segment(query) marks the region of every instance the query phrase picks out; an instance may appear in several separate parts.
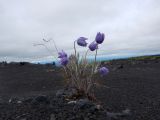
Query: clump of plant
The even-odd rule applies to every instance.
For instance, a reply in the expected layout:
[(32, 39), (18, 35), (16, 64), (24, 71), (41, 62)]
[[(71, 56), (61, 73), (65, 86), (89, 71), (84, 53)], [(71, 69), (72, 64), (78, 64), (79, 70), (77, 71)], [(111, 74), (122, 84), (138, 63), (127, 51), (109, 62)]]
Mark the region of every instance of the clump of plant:
[[(107, 75), (109, 71), (108, 68), (104, 67), (105, 66), (100, 67), (100, 63), (98, 61), (97, 63), (97, 58), (98, 46), (104, 42), (105, 37), (104, 33), (102, 33), (98, 32), (95, 38), (95, 40), (88, 45), (87, 40), (89, 39), (85, 37), (80, 37), (76, 40), (74, 42), (74, 53), (69, 56), (68, 55), (65, 51), (61, 50), (63, 51), (58, 52), (58, 55), (59, 61), (62, 66), (67, 80), (67, 85), (68, 83), (69, 87), (73, 87), (77, 89), (78, 93), (77, 94), (85, 96), (89, 98), (90, 97), (94, 95), (94, 91), (96, 83), (94, 76), (99, 73), (102, 76)], [(86, 47), (88, 47), (88, 49), (85, 53), (84, 55), (80, 56), (79, 52), (77, 50), (77, 46)], [(89, 62), (87, 59), (88, 51), (95, 52), (94, 59), (94, 61), (93, 62)]]
[[(60, 62), (62, 69), (63, 67), (65, 77), (67, 82), (67, 85), (71, 88), (73, 88), (77, 90), (78, 91), (76, 96), (84, 96), (92, 99), (94, 96), (94, 91), (95, 87), (97, 84), (94, 78), (96, 74), (101, 74), (99, 75), (103, 76), (107, 75), (109, 71), (108, 68), (104, 67), (105, 66), (100, 66), (100, 64), (97, 60), (97, 54), (99, 45), (102, 44), (105, 38), (105, 37), (104, 33), (102, 33), (98, 32), (95, 38), (95, 40), (88, 45), (87, 40), (89, 39), (85, 37), (80, 37), (76, 40), (74, 42), (74, 53), (70, 55), (69, 55), (64, 51), (58, 51), (57, 47), (54, 41), (53, 42), (55, 47), (58, 54), (59, 64)], [(88, 51), (95, 52), (94, 59), (91, 63), (88, 59), (87, 61)], [(78, 46), (82, 47), (86, 47), (88, 48), (84, 54), (80, 56), (79, 51), (78, 53), (77, 48)], [(45, 47), (48, 51), (50, 54), (51, 52), (45, 44), (34, 44), (34, 46), (41, 45)], [(52, 41), (50, 40), (52, 39), (48, 40), (43, 39), (44, 42), (47, 42)], [(54, 56), (56, 60), (58, 59)]]

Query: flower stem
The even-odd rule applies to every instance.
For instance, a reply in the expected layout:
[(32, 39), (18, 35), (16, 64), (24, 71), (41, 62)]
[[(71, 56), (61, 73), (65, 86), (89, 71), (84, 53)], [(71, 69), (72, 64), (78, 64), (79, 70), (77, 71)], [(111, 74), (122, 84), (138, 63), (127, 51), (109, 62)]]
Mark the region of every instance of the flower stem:
[(89, 49), (88, 49), (85, 54), (85, 62), (87, 58), (87, 56)]
[(98, 49), (96, 49), (95, 58), (94, 60), (93, 71), (92, 70), (93, 74), (94, 74), (96, 66), (97, 60), (97, 55)]
[(77, 58), (76, 53), (77, 55), (76, 50), (76, 41), (74, 41), (74, 47), (75, 55)]
[(98, 49), (96, 49), (95, 57), (94, 64), (92, 69), (92, 73), (90, 79), (90, 83), (89, 90), (91, 87), (91, 89), (94, 95), (94, 80), (92, 78), (94, 74), (96, 67), (97, 59), (97, 55)]
[(95, 59), (95, 63), (96, 65), (97, 57), (97, 52), (98, 50), (96, 49)]

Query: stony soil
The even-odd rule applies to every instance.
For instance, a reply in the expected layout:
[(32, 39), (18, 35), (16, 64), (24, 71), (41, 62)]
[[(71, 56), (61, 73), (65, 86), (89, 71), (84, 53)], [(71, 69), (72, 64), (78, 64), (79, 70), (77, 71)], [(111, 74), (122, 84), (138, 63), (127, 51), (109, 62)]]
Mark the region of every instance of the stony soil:
[[(99, 102), (95, 103), (89, 102), (84, 99), (77, 100), (75, 104), (74, 100), (70, 105), (67, 100), (62, 97), (56, 97), (57, 90), (63, 89), (64, 85), (64, 82), (59, 69), (53, 66), (49, 65), (42, 65), (20, 64), (0, 64), (0, 120), (117, 120), (160, 120), (160, 59), (147, 59), (145, 60), (118, 60), (107, 63), (103, 63), (110, 69), (109, 75), (105, 77), (98, 77), (94, 78), (98, 81), (99, 85), (96, 90), (96, 96)], [(104, 108), (99, 109), (96, 107), (99, 103)]]

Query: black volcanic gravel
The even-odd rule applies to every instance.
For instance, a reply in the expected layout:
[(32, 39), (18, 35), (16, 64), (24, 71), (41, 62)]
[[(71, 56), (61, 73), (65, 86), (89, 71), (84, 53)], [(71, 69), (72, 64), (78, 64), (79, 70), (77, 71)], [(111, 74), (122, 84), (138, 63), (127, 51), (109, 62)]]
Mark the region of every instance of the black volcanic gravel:
[[(0, 115), (0, 120), (58, 120), (87, 120), (89, 119), (96, 120), (97, 118), (101, 120), (105, 120), (106, 116), (106, 112), (104, 110), (100, 110), (96, 109), (94, 103), (90, 102), (92, 104), (85, 104), (81, 107), (77, 106), (77, 104), (68, 104), (68, 102), (63, 98), (51, 97), (45, 96), (45, 100), (41, 101), (36, 101), (37, 97), (36, 97), (34, 97), (22, 100), (18, 99), (13, 101), (9, 103), (4, 103), (0, 105), (1, 110)], [(39, 97), (43, 97), (41, 96), (37, 96)]]
[[(100, 84), (95, 91), (97, 98), (101, 103), (107, 112), (107, 115), (114, 116), (110, 118), (106, 117), (106, 111), (102, 110), (92, 111), (93, 106), (87, 108), (81, 109), (75, 109), (74, 105), (68, 105), (66, 100), (62, 98), (57, 98), (55, 95), (56, 91), (63, 88), (64, 82), (59, 69), (54, 67), (50, 65), (35, 65), (27, 64), (23, 65), (15, 64), (10, 64), (0, 65), (0, 120), (87, 120), (91, 119), (104, 120), (115, 120), (113, 119), (122, 120), (160, 120), (160, 59), (154, 59), (152, 60), (121, 60), (113, 61), (108, 63), (104, 63), (110, 70), (109, 76), (103, 77), (97, 77), (95, 78)], [(127, 112), (127, 116), (120, 114)], [(43, 97), (42, 95), (47, 96)]]

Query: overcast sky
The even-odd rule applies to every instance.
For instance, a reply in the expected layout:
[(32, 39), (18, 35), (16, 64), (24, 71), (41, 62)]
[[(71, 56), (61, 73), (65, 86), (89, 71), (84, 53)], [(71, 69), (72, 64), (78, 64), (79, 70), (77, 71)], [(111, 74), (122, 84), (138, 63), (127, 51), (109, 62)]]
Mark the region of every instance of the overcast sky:
[[(31, 61), (42, 60), (48, 60), (53, 58), (49, 52), (42, 46), (33, 46), (33, 44), (37, 43), (43, 43), (42, 39), (53, 39), (56, 43), (59, 50), (63, 49), (70, 53), (72, 52), (73, 45), (73, 41), (82, 36), (89, 38), (88, 42), (93, 41), (97, 32), (104, 32), (106, 36), (105, 42), (99, 48), (99, 55), (115, 56), (138, 55), (152, 54), (156, 54), (160, 53), (160, 0), (0, 0), (0, 60), (7, 60), (9, 61), (14, 60), (18, 61), (23, 60)], [(52, 41), (51, 43), (47, 43), (48, 48), (51, 49), (52, 53), (56, 54)], [(81, 51), (82, 49), (78, 47)]]

